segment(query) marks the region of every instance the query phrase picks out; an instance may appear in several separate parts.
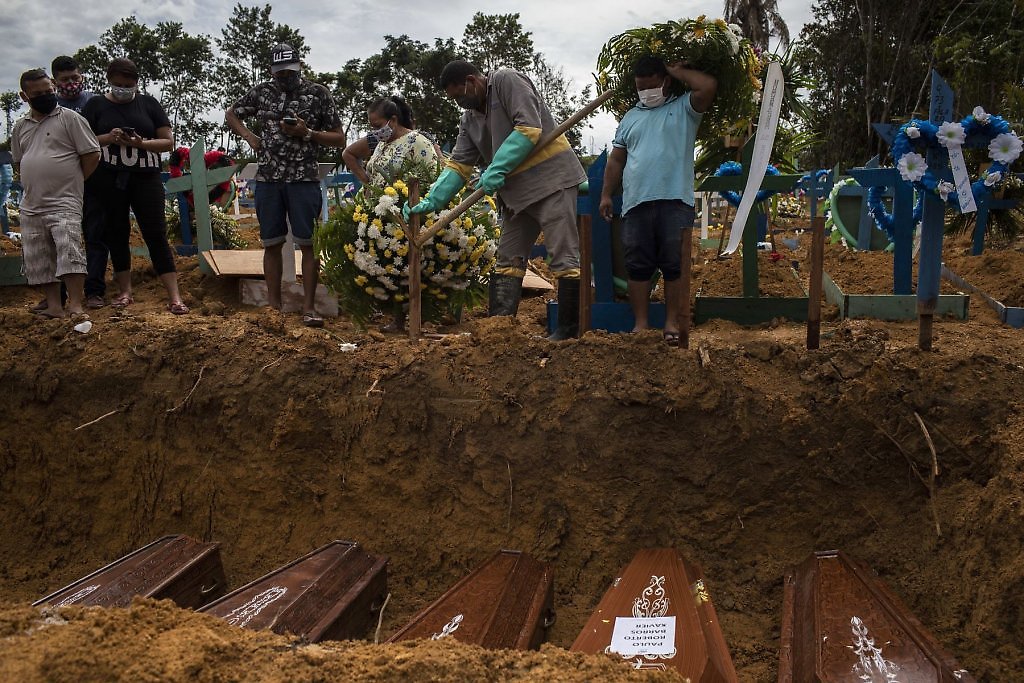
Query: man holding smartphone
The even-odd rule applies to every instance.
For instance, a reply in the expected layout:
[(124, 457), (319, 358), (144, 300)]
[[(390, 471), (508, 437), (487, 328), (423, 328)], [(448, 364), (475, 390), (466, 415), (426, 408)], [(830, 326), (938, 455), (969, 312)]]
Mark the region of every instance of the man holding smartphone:
[[(322, 209), (318, 170), (319, 146), (343, 147), (345, 140), (335, 103), (326, 87), (309, 81), (302, 76), (299, 53), (288, 44), (279, 44), (271, 50), (271, 80), (256, 86), (225, 111), (227, 126), (247, 142), (257, 154), (258, 170), (255, 179), (255, 201), (264, 252), (264, 273), (267, 284), (269, 305), (277, 310), (281, 308), (282, 251), (290, 221), (294, 243), (301, 249), (304, 296), (303, 324), (318, 328), (324, 324), (314, 305), (319, 265), (313, 250), (313, 229)], [(259, 135), (247, 126), (242, 119), (254, 119)]]

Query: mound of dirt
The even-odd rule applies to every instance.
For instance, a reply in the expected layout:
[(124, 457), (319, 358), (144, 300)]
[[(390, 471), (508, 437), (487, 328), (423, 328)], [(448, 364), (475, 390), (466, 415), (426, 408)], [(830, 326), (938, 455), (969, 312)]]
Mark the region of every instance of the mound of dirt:
[[(77, 335), (66, 321), (39, 321), (25, 310), (39, 295), (25, 287), (0, 289), (0, 375), (6, 402), (0, 438), (0, 598), (22, 606), (165, 534), (182, 533), (219, 542), (231, 588), (246, 583), (334, 538), (354, 540), (391, 560), (385, 638), (498, 548), (518, 548), (554, 565), (557, 619), (548, 638), (557, 649), (569, 646), (618, 571), (642, 547), (673, 546), (702, 567), (741, 681), (770, 681), (776, 676), (783, 574), (813, 551), (840, 548), (873, 567), (960, 662), (982, 681), (1024, 680), (1024, 561), (1018, 539), (1024, 536), (1024, 416), (1020, 334), (979, 313), (967, 321), (936, 320), (934, 353), (918, 352), (916, 324), (846, 321), (822, 325), (822, 349), (807, 352), (799, 324), (752, 330), (717, 321), (695, 328), (689, 350), (669, 349), (656, 331), (624, 336), (592, 331), (579, 340), (553, 344), (542, 338), (543, 301), (527, 300), (517, 319), (469, 317), (459, 326), (435, 328), (452, 336), (416, 342), (330, 319), (323, 330), (305, 329), (296, 317), (241, 307), (232, 284), (185, 267), (181, 282), (193, 315), (172, 317), (153, 276), (141, 275), (134, 307), (96, 311), (93, 332)], [(410, 680), (490, 667), (539, 680), (615, 680), (620, 668), (548, 648), (528, 656), (425, 644), (390, 647), (348, 644), (295, 649), (284, 639), (236, 630), (165, 605), (142, 603), (125, 612), (59, 611), (71, 623), (35, 631), (39, 612), (15, 605), (0, 613), (0, 678), (7, 680), (89, 679), (88, 670), (143, 680), (274, 680), (336, 671), (349, 680), (380, 680), (407, 670)], [(941, 471), (933, 493), (920, 480), (932, 463), (929, 438)]]

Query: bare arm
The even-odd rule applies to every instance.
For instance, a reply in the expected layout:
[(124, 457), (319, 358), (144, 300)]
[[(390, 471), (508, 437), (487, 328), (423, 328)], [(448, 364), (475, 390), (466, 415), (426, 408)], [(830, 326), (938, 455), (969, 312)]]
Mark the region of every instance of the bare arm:
[(254, 132), (249, 129), (235, 112), (233, 108), (228, 108), (225, 112), (225, 121), (230, 130), (247, 142), (254, 151), (259, 151), (261, 144), (261, 140)]
[(100, 158), (100, 152), (96, 151), (81, 155), (80, 156), (80, 163), (84, 179), (88, 179), (96, 169), (98, 166)]
[(685, 85), (690, 89), (690, 104), (697, 113), (704, 113), (710, 108), (717, 91), (717, 81), (713, 76), (690, 67), (682, 62), (676, 62), (665, 67), (671, 76)]
[(174, 147), (173, 135), (170, 126), (165, 126), (156, 129), (156, 137), (152, 139), (144, 139), (140, 136), (136, 135), (130, 137), (122, 135), (123, 142), (120, 143), (147, 151), (159, 153), (171, 151)]
[(362, 137), (357, 140), (345, 148), (342, 153), (342, 158), (345, 165), (363, 185), (369, 184), (369, 178), (363, 165), (363, 160), (368, 159), (370, 155), (370, 149), (366, 137)]
[(627, 158), (627, 152), (625, 148), (613, 147), (612, 151), (608, 158), (606, 165), (599, 209), (601, 216), (607, 221), (611, 222), (613, 214), (613, 207), (612, 196), (621, 184), (624, 166)]

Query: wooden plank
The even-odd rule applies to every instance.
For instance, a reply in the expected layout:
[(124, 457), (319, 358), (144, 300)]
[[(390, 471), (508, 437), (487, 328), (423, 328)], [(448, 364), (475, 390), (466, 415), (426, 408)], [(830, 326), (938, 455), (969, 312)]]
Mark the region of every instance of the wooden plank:
[(217, 543), (204, 543), (183, 535), (170, 535), (161, 538), (37, 601), (33, 605), (127, 607), (136, 596), (158, 599), (170, 599), (183, 608), (198, 608), (223, 595), (226, 589), (226, 581)]
[(956, 662), (878, 577), (848, 556), (838, 551), (815, 552), (785, 577), (778, 683), (843, 683), (857, 681), (898, 681), (902, 683), (973, 683), (975, 679)]
[(675, 549), (641, 549), (612, 583), (570, 650), (594, 654), (603, 653), (616, 654), (636, 669), (676, 670), (687, 680), (702, 683), (734, 682), (738, 681), (701, 568), (682, 558)]
[[(823, 273), (823, 282), (827, 302), (838, 305), (841, 318), (867, 318), (892, 321), (903, 320), (914, 320), (917, 316), (917, 300), (915, 295), (858, 295), (844, 293), (827, 273)], [(950, 316), (963, 320), (968, 318), (970, 296), (962, 294), (940, 295), (935, 310), (937, 315)]]
[(387, 558), (371, 556), (356, 543), (348, 541), (333, 541), (326, 545), (238, 589), (200, 610), (221, 618), (234, 625), (253, 630), (269, 630), (281, 634), (289, 633), (311, 642), (361, 637), (376, 619), (387, 592)]
[(546, 639), (546, 631), (554, 621), (553, 600), (553, 571), (549, 565), (537, 561), (527, 554), (511, 550), (501, 550), (457, 583), (436, 601), (418, 614), (405, 626), (392, 636), (387, 642), (426, 638), (437, 640), (448, 638), (493, 649), (536, 649)]
[[(238, 277), (263, 277), (263, 250), (211, 250), (203, 254), (210, 262), (211, 266), (215, 263), (219, 270), (218, 275)], [(302, 256), (301, 251), (293, 250), (296, 271), (300, 276), (302, 272)]]

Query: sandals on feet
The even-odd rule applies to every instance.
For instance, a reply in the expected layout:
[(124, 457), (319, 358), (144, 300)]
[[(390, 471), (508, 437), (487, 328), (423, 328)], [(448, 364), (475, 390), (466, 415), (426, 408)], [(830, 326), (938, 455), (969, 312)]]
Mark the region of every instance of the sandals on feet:
[(123, 308), (135, 303), (131, 293), (121, 293), (112, 299), (110, 305), (116, 308)]
[(308, 327), (319, 328), (324, 326), (324, 320), (320, 315), (314, 312), (303, 313), (302, 320), (302, 324)]
[(47, 310), (49, 306), (48, 300), (47, 301), (46, 297), (28, 309), (33, 313), (40, 313)]
[(187, 305), (180, 301), (169, 303), (167, 307), (170, 312), (175, 315), (183, 315), (188, 314), (190, 310)]
[(102, 308), (106, 306), (106, 302), (102, 296), (96, 295), (91, 295), (86, 298), (85, 304), (87, 308), (95, 310)]

